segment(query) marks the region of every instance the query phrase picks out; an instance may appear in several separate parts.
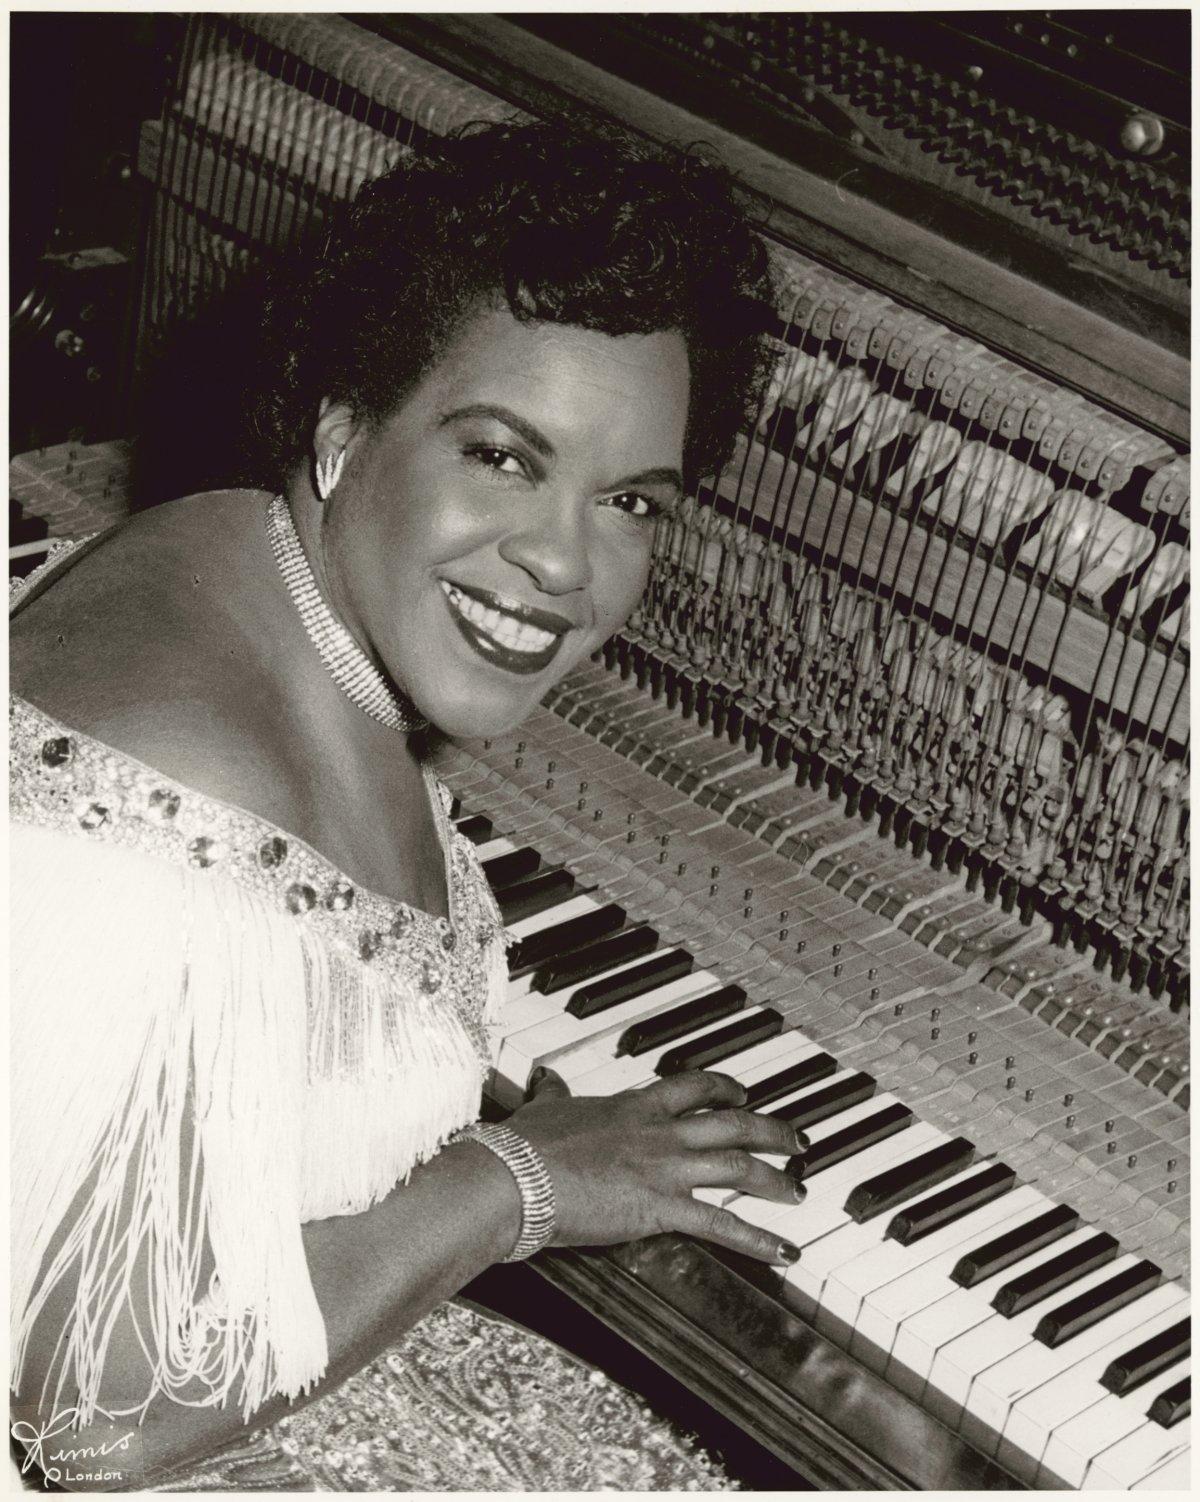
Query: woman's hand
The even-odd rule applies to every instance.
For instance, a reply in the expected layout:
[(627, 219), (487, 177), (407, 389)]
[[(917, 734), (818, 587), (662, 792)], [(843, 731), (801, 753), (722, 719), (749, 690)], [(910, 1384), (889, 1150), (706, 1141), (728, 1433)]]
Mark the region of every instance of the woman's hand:
[(779, 1237), (741, 1220), (729, 1211), (693, 1197), (695, 1187), (726, 1187), (793, 1205), (803, 1198), (803, 1187), (783, 1171), (757, 1159), (754, 1154), (794, 1155), (798, 1146), (794, 1129), (784, 1122), (743, 1109), (747, 1092), (736, 1080), (715, 1072), (694, 1070), (610, 1097), (572, 1097), (564, 1082), (549, 1071), (538, 1081), (532, 1098), (513, 1115), (509, 1123), (540, 1153), (552, 1178), (558, 1220), (553, 1245), (595, 1245), (619, 1243), (660, 1232), (685, 1232), (768, 1262), (794, 1263), (799, 1253)]

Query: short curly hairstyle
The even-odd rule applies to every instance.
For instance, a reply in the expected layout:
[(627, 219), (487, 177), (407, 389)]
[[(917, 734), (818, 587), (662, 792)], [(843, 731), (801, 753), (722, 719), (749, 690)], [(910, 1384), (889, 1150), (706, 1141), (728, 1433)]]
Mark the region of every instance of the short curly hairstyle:
[(413, 155), (362, 189), (305, 275), (277, 286), (267, 299), (263, 349), (273, 378), (260, 384), (249, 415), (261, 450), (278, 484), (307, 452), (321, 396), (345, 400), (371, 424), (385, 419), (439, 357), (463, 320), (484, 301), (507, 306), (519, 320), (559, 322), (613, 335), (677, 330), (686, 341), (692, 378), (683, 467), (689, 483), (717, 471), (728, 460), (736, 434), (752, 417), (770, 364), (764, 340), (774, 300), (768, 256), (730, 175), (694, 150), (649, 147), (620, 134), (586, 138), (560, 123), (471, 127), (439, 144), (436, 153)]

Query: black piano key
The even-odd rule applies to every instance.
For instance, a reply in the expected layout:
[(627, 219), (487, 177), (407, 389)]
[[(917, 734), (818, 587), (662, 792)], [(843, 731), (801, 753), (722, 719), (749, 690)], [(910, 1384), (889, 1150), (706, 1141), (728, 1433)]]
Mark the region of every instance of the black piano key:
[(588, 1017), (690, 973), (694, 962), (691, 954), (681, 948), (654, 955), (642, 965), (632, 967), (608, 978), (589, 983), (574, 992), (566, 1008), (569, 1014), (578, 1018)]
[(633, 1023), (621, 1034), (615, 1050), (616, 1056), (638, 1056), (689, 1034), (704, 1026), (740, 1011), (746, 1004), (747, 994), (740, 986), (727, 986), (691, 999), (654, 1016)]
[(529, 845), (494, 857), (482, 863), (483, 872), (492, 890), (498, 890), (537, 872), (541, 864), (541, 859), (537, 850)]
[(475, 844), (482, 844), (491, 838), (493, 829), (492, 821), (486, 815), (478, 814), (463, 819), (456, 824), (457, 831)]
[(1175, 1363), (1190, 1355), (1190, 1320), (1183, 1320), (1143, 1342), (1109, 1364), (1100, 1378), (1101, 1385), (1118, 1397), (1133, 1391)]
[(747, 1087), (747, 1109), (759, 1110), (789, 1094), (804, 1089), (837, 1072), (839, 1066), (833, 1056), (823, 1052), (787, 1066), (782, 1070)]
[(783, 1030), (783, 1016), (769, 1006), (754, 1014), (740, 1017), (728, 1025), (689, 1042), (682, 1043), (661, 1056), (654, 1072), (664, 1077), (692, 1070), (708, 1069)]
[(974, 1146), (964, 1138), (958, 1137), (935, 1147), (904, 1163), (896, 1165), (855, 1186), (847, 1198), (844, 1209), (859, 1224), (893, 1209), (900, 1203), (925, 1189), (930, 1188), (968, 1167), (974, 1159)]
[(1157, 1286), (1162, 1278), (1161, 1268), (1147, 1260), (1143, 1260), (1088, 1291), (1080, 1294), (1044, 1315), (1035, 1327), (1034, 1338), (1043, 1344), (1053, 1348), (1088, 1329)]
[(799, 1131), (819, 1123), (873, 1096), (876, 1088), (875, 1078), (865, 1073), (854, 1073), (798, 1100), (779, 1107), (766, 1114), (788, 1122)]
[(559, 955), (538, 967), (531, 982), (531, 989), (545, 994), (585, 982), (604, 971), (653, 951), (658, 943), (658, 932), (647, 925), (638, 925), (589, 944), (569, 953)]
[(625, 910), (619, 904), (607, 904), (592, 911), (547, 927), (520, 940), (509, 952), (509, 973), (513, 978), (524, 974), (558, 955), (570, 952), (620, 929), (626, 918)]
[(1157, 1396), (1149, 1409), (1149, 1418), (1154, 1422), (1168, 1428), (1190, 1416), (1190, 1377), (1186, 1377)]
[(1101, 1232), (1019, 1276), (1000, 1288), (992, 1298), (992, 1307), (1006, 1317), (1013, 1317), (1114, 1259), (1120, 1249), (1117, 1240), (1107, 1233)]
[(972, 1287), (1068, 1234), (1078, 1225), (1079, 1214), (1067, 1205), (1060, 1205), (1011, 1230), (996, 1237), (962, 1257), (951, 1272), (952, 1281), (966, 1288)]
[(894, 1103), (812, 1144), (789, 1160), (787, 1171), (795, 1178), (806, 1179), (908, 1127), (914, 1118), (911, 1110), (899, 1103)]
[(505, 926), (536, 915), (564, 901), (574, 889), (575, 881), (570, 872), (564, 869), (553, 869), (530, 876), (494, 894)]
[(885, 1237), (906, 1245), (912, 1244), (933, 1232), (1009, 1192), (1016, 1183), (1016, 1173), (1004, 1163), (993, 1164), (961, 1183), (940, 1191), (897, 1213), (886, 1228)]

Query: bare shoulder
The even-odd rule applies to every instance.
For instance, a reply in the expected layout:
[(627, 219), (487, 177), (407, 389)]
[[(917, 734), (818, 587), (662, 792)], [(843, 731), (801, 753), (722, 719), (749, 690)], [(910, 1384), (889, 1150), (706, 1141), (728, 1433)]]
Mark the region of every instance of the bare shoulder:
[(11, 621), (10, 680), (13, 690), (56, 718), (192, 786), (232, 801), (245, 801), (260, 768), (276, 759), (278, 715), (272, 713), (272, 671), (262, 644), (270, 639), (270, 591), (256, 585), (269, 560), (258, 504), (251, 492), (219, 492), (175, 502), (135, 517), (67, 571)]

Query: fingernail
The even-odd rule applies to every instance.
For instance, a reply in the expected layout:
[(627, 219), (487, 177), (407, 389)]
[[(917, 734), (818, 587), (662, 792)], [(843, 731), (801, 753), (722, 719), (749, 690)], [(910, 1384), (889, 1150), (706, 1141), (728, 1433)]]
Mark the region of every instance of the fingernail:
[(779, 1244), (777, 1256), (780, 1261), (793, 1266), (800, 1258), (800, 1249), (788, 1242), (784, 1241)]
[(528, 1080), (527, 1089), (530, 1092), (536, 1090), (549, 1074), (549, 1070), (543, 1066), (537, 1066), (531, 1073)]
[(809, 1147), (809, 1140), (804, 1132), (796, 1128), (794, 1132), (795, 1144), (795, 1152), (802, 1153)]
[(805, 1185), (798, 1181), (793, 1181), (792, 1186), (796, 1203), (802, 1203), (806, 1197), (807, 1191)]

